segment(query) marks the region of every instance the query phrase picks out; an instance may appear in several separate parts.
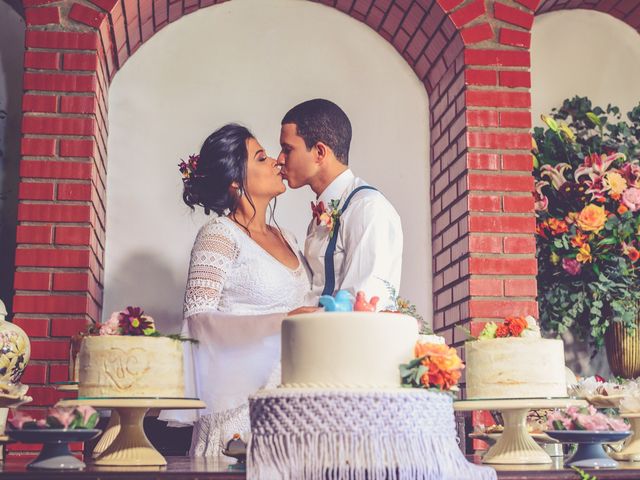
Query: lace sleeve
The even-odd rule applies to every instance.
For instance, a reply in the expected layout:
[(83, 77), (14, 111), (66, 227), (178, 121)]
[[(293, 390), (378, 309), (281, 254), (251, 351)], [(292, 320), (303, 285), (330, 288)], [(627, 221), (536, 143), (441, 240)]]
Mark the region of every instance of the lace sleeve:
[(216, 310), (227, 274), (238, 254), (238, 245), (228, 228), (219, 222), (213, 221), (202, 227), (197, 236), (192, 250), (188, 277), (185, 294), (183, 312), (185, 317), (198, 313)]

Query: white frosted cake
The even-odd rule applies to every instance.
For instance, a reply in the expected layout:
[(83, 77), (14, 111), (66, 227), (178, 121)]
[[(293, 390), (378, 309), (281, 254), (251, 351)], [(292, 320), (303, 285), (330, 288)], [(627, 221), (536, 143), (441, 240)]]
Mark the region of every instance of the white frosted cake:
[(282, 326), (282, 388), (400, 388), (400, 376), (398, 366), (411, 358), (413, 348), (418, 337), (418, 324), (414, 318), (407, 315), (392, 313), (347, 312), (320, 312), (292, 316), (284, 319)]
[(567, 393), (563, 341), (554, 339), (546, 339), (533, 337), (510, 337), (471, 341), (465, 343), (466, 377), (466, 390), (468, 399), (565, 397)]
[(78, 358), (79, 368), (79, 397), (184, 397), (183, 347), (180, 341), (165, 337), (130, 336), (118, 335), (105, 335), (103, 336), (88, 336), (83, 339)]
[(468, 463), (458, 447), (452, 396), (446, 393), (415, 388), (401, 388), (399, 365), (414, 359), (414, 348), (419, 335), (416, 319), (403, 314), (358, 312), (320, 312), (287, 317), (282, 324), (282, 386), (277, 389), (260, 391), (250, 398), (251, 435), (247, 459), (247, 477), (258, 480), (306, 478), (344, 480), (358, 478), (380, 479), (397, 478), (454, 480), (464, 478), (491, 480), (497, 478), (494, 470)]

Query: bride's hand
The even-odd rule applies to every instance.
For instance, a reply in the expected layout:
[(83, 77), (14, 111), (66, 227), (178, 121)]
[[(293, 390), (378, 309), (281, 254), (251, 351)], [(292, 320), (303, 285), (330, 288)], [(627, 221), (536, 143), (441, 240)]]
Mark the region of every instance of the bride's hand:
[(321, 307), (305, 306), (301, 307), (299, 307), (289, 312), (287, 315), (288, 316), (299, 314), (308, 313), (312, 313), (321, 310)]

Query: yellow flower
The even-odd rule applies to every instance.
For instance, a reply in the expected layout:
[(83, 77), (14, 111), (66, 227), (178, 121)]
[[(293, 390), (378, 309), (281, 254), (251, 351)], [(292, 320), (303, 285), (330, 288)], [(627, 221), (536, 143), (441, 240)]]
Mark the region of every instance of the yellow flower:
[(560, 132), (563, 134), (568, 141), (574, 143), (576, 138), (574, 133), (566, 124), (562, 123), (559, 127)]
[(612, 171), (605, 174), (603, 182), (605, 189), (609, 190), (612, 194), (617, 195), (621, 195), (627, 187), (627, 183), (625, 179), (617, 172)]
[(591, 262), (592, 258), (589, 244), (584, 244), (579, 250), (578, 255), (577, 253), (576, 259), (578, 262), (583, 263)]
[(550, 262), (554, 265), (556, 265), (560, 262), (560, 258), (558, 254), (554, 252), (552, 252), (550, 256)]
[(604, 207), (593, 204), (586, 205), (578, 216), (577, 221), (578, 226), (584, 231), (589, 231), (597, 233), (603, 228), (607, 218)]
[(546, 125), (554, 132), (558, 132), (559, 128), (557, 122), (551, 117), (544, 114), (543, 115), (542, 113), (541, 118)]

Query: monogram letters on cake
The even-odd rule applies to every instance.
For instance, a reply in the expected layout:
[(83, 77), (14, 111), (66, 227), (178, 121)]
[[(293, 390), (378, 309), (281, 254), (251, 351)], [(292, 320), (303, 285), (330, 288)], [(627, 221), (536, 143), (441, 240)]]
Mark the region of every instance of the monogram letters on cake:
[(181, 341), (166, 337), (111, 335), (88, 336), (83, 339), (79, 355), (79, 397), (127, 397), (150, 398), (163, 397), (184, 398), (183, 346)]
[(119, 348), (112, 348), (108, 353), (104, 362), (104, 371), (106, 375), (113, 383), (115, 387), (120, 390), (128, 390), (133, 386), (138, 378), (149, 370), (149, 352), (140, 348), (136, 348), (126, 351)]

